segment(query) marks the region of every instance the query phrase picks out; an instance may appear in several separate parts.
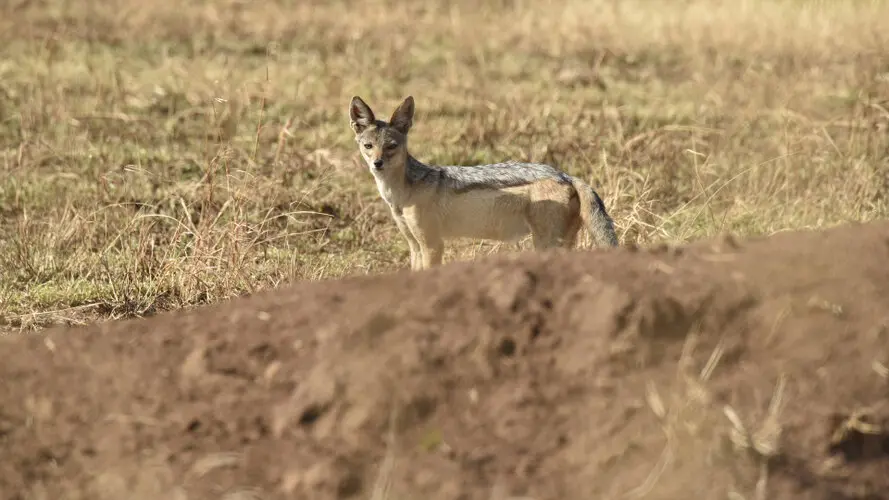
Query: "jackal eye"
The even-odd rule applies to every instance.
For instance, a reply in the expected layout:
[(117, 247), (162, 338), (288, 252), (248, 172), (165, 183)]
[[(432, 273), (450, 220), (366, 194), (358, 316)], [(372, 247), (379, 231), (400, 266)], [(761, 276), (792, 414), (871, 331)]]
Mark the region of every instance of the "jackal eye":
[(389, 143), (384, 147), (388, 150), (393, 150), (399, 145), (396, 143)]
[(365, 143), (364, 145), (365, 149), (372, 149), (373, 145), (372, 143)]

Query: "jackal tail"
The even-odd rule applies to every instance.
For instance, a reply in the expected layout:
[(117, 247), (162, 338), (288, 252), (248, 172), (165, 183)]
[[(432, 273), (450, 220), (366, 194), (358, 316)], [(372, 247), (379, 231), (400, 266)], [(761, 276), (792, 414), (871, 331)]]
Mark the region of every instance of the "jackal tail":
[(612, 246), (618, 246), (618, 240), (613, 225), (613, 221), (607, 212), (604, 203), (592, 187), (580, 180), (572, 177), (571, 182), (578, 194), (580, 203), (580, 214), (583, 222), (590, 234), (595, 245), (603, 247)]

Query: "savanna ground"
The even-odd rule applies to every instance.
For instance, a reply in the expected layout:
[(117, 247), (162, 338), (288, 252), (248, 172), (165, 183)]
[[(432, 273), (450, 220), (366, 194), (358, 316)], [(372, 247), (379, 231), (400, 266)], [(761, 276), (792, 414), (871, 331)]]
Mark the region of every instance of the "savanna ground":
[[(757, 235), (885, 217), (889, 176), (889, 59), (887, 2), (721, 1), (649, 2), (643, 1), (355, 2), (174, 2), (17, 0), (0, 7), (0, 215), (0, 316), (7, 330), (142, 315), (212, 302), (293, 281), (385, 272), (406, 266), (408, 252), (357, 155), (347, 121), (347, 99), (358, 93), (385, 117), (409, 93), (418, 100), (410, 150), (426, 162), (459, 164), (516, 158), (552, 162), (595, 185), (614, 217), (622, 243), (684, 242), (723, 232)], [(514, 247), (467, 242), (446, 253), (446, 260), (467, 259)]]

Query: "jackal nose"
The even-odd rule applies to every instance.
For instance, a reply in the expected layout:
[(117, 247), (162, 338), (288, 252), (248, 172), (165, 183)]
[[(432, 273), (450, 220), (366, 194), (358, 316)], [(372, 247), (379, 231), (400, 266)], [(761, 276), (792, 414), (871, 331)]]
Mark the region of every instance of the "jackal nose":
[(381, 169), (383, 166), (383, 160), (381, 159), (377, 159), (379, 160), (374, 160), (373, 164), (376, 169)]

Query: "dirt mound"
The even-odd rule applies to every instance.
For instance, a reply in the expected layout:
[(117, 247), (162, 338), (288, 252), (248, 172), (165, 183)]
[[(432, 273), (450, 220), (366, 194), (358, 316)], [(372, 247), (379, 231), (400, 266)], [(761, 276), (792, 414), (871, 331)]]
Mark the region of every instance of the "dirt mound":
[(306, 283), (182, 314), (5, 338), (0, 391), (0, 490), (5, 498), (32, 499), (378, 498), (490, 499), (699, 498), (889, 498), (889, 224), (872, 224), (737, 243), (727, 239), (677, 249), (627, 250), (511, 256), (450, 265), (428, 272)]

